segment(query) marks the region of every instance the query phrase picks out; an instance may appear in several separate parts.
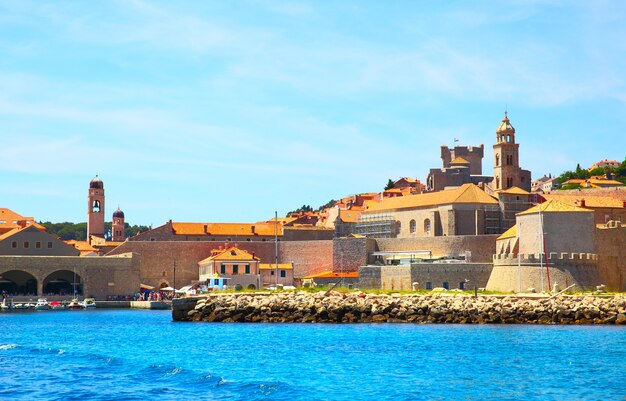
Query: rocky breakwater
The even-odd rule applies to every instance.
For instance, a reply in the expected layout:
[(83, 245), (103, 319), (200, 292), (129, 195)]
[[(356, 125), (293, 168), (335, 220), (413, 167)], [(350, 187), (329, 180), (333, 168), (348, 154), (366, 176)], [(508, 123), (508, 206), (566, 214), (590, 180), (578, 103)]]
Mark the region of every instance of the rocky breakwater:
[(554, 324), (626, 324), (626, 296), (603, 297), (589, 296), (562, 296), (553, 299), (518, 296), (478, 296), (438, 294), (427, 295), (401, 294), (382, 295), (374, 294), (333, 292), (329, 293), (284, 292), (268, 294), (255, 293), (212, 294), (205, 297), (187, 298), (173, 302), (173, 319), (180, 321), (227, 322), (300, 322), (323, 323), (376, 323), (381, 322), (406, 323), (459, 323)]

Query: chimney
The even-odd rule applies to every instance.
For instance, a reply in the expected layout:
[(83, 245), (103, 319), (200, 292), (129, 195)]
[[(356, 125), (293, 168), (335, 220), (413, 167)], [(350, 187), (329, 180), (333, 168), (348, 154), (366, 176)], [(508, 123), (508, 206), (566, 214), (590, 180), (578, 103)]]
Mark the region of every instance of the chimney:
[(203, 227), (204, 233), (207, 234), (208, 234), (207, 229), (208, 229), (208, 225), (205, 224)]
[(253, 225), (252, 224), (251, 229), (252, 234), (255, 234), (255, 225)]
[(581, 207), (585, 207), (586, 205), (586, 203), (584, 199), (581, 199), (580, 204)]

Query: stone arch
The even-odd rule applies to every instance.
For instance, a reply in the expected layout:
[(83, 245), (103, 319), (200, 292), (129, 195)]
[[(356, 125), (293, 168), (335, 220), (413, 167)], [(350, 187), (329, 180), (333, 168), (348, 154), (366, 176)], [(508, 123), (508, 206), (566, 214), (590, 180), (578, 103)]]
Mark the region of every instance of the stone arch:
[(38, 294), (37, 287), (38, 289), (38, 281), (32, 274), (22, 270), (10, 270), (0, 274), (0, 292), (5, 291), (9, 294), (16, 295), (30, 295), (34, 296)]
[(42, 288), (43, 294), (58, 295), (83, 295), (83, 288), (84, 286), (82, 277), (73, 271), (69, 270), (57, 270), (50, 273), (44, 278)]
[(416, 222), (413, 218), (409, 223), (409, 230), (411, 234), (415, 233), (416, 231)]
[(163, 288), (170, 287), (169, 283), (166, 281), (162, 281), (159, 285), (158, 287), (160, 291)]

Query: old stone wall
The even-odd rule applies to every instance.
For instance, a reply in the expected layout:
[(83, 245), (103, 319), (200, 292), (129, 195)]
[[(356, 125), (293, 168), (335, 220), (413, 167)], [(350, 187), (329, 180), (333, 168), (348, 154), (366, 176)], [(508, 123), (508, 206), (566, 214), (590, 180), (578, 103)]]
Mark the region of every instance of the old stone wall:
[(540, 291), (548, 291), (554, 288), (554, 283), (558, 284), (559, 289), (564, 289), (575, 283), (575, 291), (587, 290), (594, 290), (596, 286), (602, 284), (597, 264), (597, 256), (593, 254), (570, 254), (564, 253), (560, 254), (552, 253), (546, 261), (540, 262), (538, 255), (522, 255), (518, 265), (517, 257), (513, 255), (497, 255), (494, 261), (494, 268), (487, 285), (487, 290), (509, 292), (518, 291), (518, 277), (521, 277), (521, 290), (525, 293), (530, 287)]
[(0, 274), (14, 270), (23, 271), (29, 273), (37, 280), (38, 292), (40, 296), (43, 286), (44, 280), (51, 274), (56, 271), (62, 270), (74, 272), (81, 278), (83, 285), (83, 293), (87, 296), (91, 295), (99, 299), (105, 299), (109, 296), (116, 295), (132, 295), (138, 291), (140, 282), (139, 275), (140, 255), (130, 253), (113, 257), (48, 256), (0, 256)]
[(333, 270), (336, 272), (355, 272), (359, 270), (359, 267), (367, 264), (369, 254), (376, 250), (376, 240), (365, 238), (338, 238), (333, 241), (333, 254), (332, 258)]
[[(279, 243), (279, 263), (288, 263), (293, 262), (294, 270), (294, 277), (299, 278), (314, 274), (333, 270), (333, 240), (327, 240), (323, 241), (288, 241)], [(274, 263), (273, 255), (271, 260), (266, 263)]]
[(420, 289), (425, 289), (430, 282), (431, 288), (444, 287), (447, 285), (449, 289), (460, 289), (485, 288), (491, 274), (493, 267), (493, 263), (419, 263), (411, 265), (411, 278), (412, 282), (417, 282)]
[(389, 290), (406, 291), (411, 290), (411, 266), (380, 266), (381, 274), (381, 289)]
[(601, 282), (607, 286), (610, 290), (619, 291), (626, 291), (626, 226), (620, 226), (609, 228), (598, 228), (595, 233), (596, 243), (596, 252), (598, 256), (598, 271)]
[(455, 257), (464, 255), (466, 250), (471, 252), (471, 262), (491, 262), (495, 250), (496, 238), (500, 235), (495, 235), (434, 237), (422, 238), (392, 238), (376, 239), (376, 243), (379, 251), (389, 251), (428, 250), (432, 251), (433, 257)]
[[(128, 252), (135, 252), (141, 255), (140, 277), (143, 283), (158, 287), (162, 285), (173, 286), (173, 267), (176, 260), (176, 286), (180, 287), (199, 280), (199, 271), (198, 262), (210, 256), (212, 250), (234, 245), (251, 253), (260, 258), (262, 263), (275, 263), (275, 242), (233, 242), (229, 243), (214, 241), (128, 241), (108, 254), (113, 255)], [(278, 241), (278, 247), (279, 263), (294, 263), (294, 274), (296, 278), (333, 269), (333, 241)]]
[(360, 266), (359, 269), (359, 278), (358, 287), (364, 289), (378, 289), (382, 287), (381, 270), (382, 272), (381, 266)]

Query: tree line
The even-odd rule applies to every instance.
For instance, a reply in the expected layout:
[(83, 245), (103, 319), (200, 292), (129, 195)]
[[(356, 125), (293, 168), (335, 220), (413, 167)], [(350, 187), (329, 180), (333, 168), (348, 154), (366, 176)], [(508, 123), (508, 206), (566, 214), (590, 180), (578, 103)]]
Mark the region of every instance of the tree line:
[[(48, 233), (63, 240), (74, 240), (83, 241), (87, 239), (87, 223), (85, 222), (80, 223), (64, 222), (59, 223), (45, 222), (40, 222), (38, 223), (45, 227)], [(150, 227), (141, 225), (134, 225), (132, 226), (125, 222), (125, 237), (127, 238), (150, 229)], [(112, 238), (111, 233), (111, 228), (112, 224), (109, 222), (105, 222), (105, 239), (109, 240)]]

